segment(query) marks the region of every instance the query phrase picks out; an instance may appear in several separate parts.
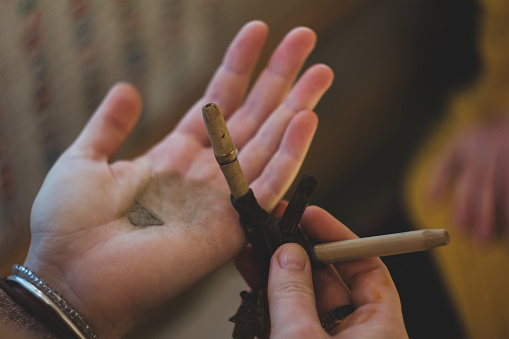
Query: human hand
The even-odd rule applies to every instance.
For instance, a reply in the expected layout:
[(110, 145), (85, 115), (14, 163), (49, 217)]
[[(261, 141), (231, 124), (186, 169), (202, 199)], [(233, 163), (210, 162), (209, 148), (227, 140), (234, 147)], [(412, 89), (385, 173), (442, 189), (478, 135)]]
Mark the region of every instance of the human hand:
[[(374, 258), (331, 265), (311, 271), (311, 263), (303, 248), (296, 244), (284, 244), (274, 254), (271, 260), (268, 284), (268, 293), (271, 324), (271, 338), (329, 338), (331, 334), (335, 338), (407, 338), (404, 325), (399, 297), (395, 286), (386, 267), (379, 258)], [(307, 207), (300, 224), (310, 237), (320, 242), (325, 242), (352, 239), (357, 237), (335, 218), (325, 211), (315, 206)], [(320, 317), (341, 305), (354, 305), (355, 311), (347, 317), (330, 333), (326, 332), (320, 322)], [(348, 288), (345, 282), (352, 288)]]
[[(141, 98), (134, 88), (124, 83), (114, 86), (76, 140), (62, 155), (48, 175), (33, 205), (31, 219), (32, 242), (25, 265), (63, 295), (90, 323), (99, 336), (120, 337), (149, 312), (179, 294), (235, 256), (245, 244), (245, 234), (238, 221), (238, 215), (230, 204), (228, 187), (215, 160), (201, 115), (201, 107), (208, 102), (216, 102), (225, 117), (232, 137), (240, 151), (238, 157), (246, 178), (262, 207), (270, 212), (286, 192), (304, 158), (317, 125), (317, 116), (311, 111), (332, 82), (332, 71), (325, 65), (316, 65), (310, 68), (293, 84), (303, 63), (314, 46), (316, 37), (310, 29), (298, 28), (290, 32), (275, 50), (268, 65), (244, 100), (253, 69), (266, 39), (267, 26), (260, 22), (251, 22), (244, 26), (233, 41), (202, 98), (190, 109), (172, 132), (146, 153), (131, 161), (108, 162), (136, 124), (141, 108)], [(140, 227), (132, 225), (126, 215), (137, 200), (162, 221), (164, 225)]]
[(503, 234), (509, 241), (509, 214), (507, 208), (509, 200), (509, 121), (498, 121), (484, 124), (471, 129), (459, 135), (440, 159), (432, 174), (430, 185), (430, 196), (432, 201), (442, 201), (447, 197), (452, 198), (452, 224), (461, 231), (469, 231), (477, 243), (483, 245), (496, 236)]

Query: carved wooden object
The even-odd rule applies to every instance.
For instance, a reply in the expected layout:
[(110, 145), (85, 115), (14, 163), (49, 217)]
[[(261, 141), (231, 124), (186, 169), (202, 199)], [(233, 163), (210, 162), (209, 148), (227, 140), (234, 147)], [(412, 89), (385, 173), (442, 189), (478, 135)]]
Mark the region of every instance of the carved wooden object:
[(240, 221), (246, 232), (248, 240), (253, 246), (253, 256), (263, 275), (257, 287), (250, 293), (245, 292), (241, 294), (244, 300), (236, 315), (229, 319), (236, 324), (233, 335), (234, 339), (266, 338), (269, 334), (269, 319), (266, 295), (266, 288), (270, 258), (277, 248), (284, 243), (293, 242), (302, 245), (308, 254), (314, 266), (346, 261), (425, 250), (447, 244), (450, 238), (445, 230), (429, 230), (417, 231), (314, 245), (310, 242), (298, 224), (309, 202), (313, 190), (317, 181), (311, 176), (303, 176), (282, 217), (278, 218), (273, 217), (259, 206), (243, 175), (236, 153), (236, 148), (231, 138), (222, 115), (216, 104), (210, 103), (202, 107), (203, 118), (209, 135), (216, 159), (231, 190), (231, 202), (239, 214)]

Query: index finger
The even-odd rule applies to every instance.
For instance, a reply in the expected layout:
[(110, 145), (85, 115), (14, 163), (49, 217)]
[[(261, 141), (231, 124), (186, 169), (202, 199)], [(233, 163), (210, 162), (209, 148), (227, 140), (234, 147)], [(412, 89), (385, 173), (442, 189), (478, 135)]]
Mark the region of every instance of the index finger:
[[(337, 264), (334, 265), (337, 270), (346, 283), (351, 287), (351, 296), (354, 307), (358, 308), (363, 305), (373, 303), (380, 303), (387, 302), (388, 307), (400, 310), (398, 293), (387, 268), (379, 258), (371, 258), (367, 259)], [(301, 225), (308, 235), (315, 240), (321, 242), (329, 242), (333, 241), (354, 239), (358, 237), (344, 225), (333, 216), (321, 208), (314, 206), (310, 206), (306, 210), (301, 220)]]
[(210, 102), (214, 102), (220, 107), (225, 119), (235, 111), (241, 103), (248, 86), (253, 70), (256, 64), (268, 34), (268, 28), (266, 24), (260, 21), (252, 21), (243, 26), (232, 41), (225, 54), (221, 64), (216, 71), (211, 80), (203, 97), (196, 102), (193, 106), (186, 114), (177, 127), (177, 131), (195, 136), (199, 141), (205, 145), (209, 143), (206, 130), (202, 120), (201, 107)]

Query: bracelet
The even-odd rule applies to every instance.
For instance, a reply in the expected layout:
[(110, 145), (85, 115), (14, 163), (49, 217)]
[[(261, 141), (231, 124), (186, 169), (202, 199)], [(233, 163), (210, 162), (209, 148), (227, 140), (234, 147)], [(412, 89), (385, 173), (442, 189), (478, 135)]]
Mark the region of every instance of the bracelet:
[(67, 328), (67, 332), (78, 338), (89, 339), (96, 339), (97, 335), (93, 331), (82, 316), (62, 298), (60, 294), (38, 277), (29, 269), (20, 265), (14, 265), (12, 270), (13, 274), (5, 279), (11, 289), (7, 292), (9, 296), (40, 317), (44, 318), (58, 328), (61, 333), (66, 330), (62, 328), (62, 322)]

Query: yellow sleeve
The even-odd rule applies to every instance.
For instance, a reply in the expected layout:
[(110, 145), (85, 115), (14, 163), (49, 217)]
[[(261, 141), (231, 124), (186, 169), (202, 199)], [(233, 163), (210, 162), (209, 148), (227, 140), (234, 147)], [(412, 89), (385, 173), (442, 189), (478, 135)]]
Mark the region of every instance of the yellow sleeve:
[(441, 127), (439, 132), (424, 146), (409, 173), (406, 188), (405, 197), (409, 213), (418, 228), (445, 228), (449, 231), (451, 238), (451, 243), (447, 246), (433, 250), (433, 254), (442, 275), (465, 327), (466, 332), (473, 338), (509, 338), (509, 247), (507, 243), (497, 242), (493, 243), (487, 248), (479, 249), (468, 236), (458, 233), (451, 227), (450, 206), (447, 202), (440, 204), (433, 204), (426, 198), (430, 173), (436, 158), (455, 129), (450, 120)]
[(467, 333), (473, 338), (509, 338), (509, 246), (507, 242), (497, 241), (493, 242), (486, 248), (478, 248), (468, 236), (457, 232), (451, 227), (450, 202), (435, 204), (426, 199), (430, 174), (437, 159), (458, 132), (474, 124), (481, 119), (489, 118), (504, 112), (509, 112), (509, 1), (501, 0), (482, 0), (483, 16), (478, 38), (478, 42), (484, 65), (482, 73), (477, 83), (470, 89), (458, 95), (451, 101), (447, 117), (423, 146), (408, 173), (405, 189), (405, 197), (409, 214), (418, 228), (446, 228), (451, 236), (451, 244), (433, 251), (438, 266), (462, 319)]

